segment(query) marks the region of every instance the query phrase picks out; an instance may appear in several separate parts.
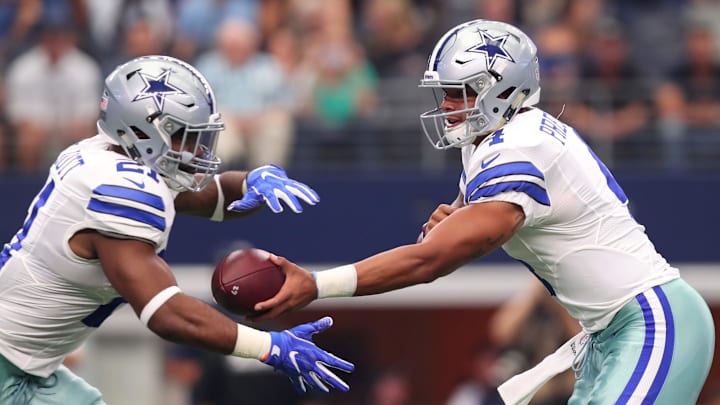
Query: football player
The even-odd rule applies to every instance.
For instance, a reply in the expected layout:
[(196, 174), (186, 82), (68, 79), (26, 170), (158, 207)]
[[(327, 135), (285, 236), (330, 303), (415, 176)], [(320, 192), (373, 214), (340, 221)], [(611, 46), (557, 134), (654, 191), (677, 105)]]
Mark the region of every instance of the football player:
[(500, 247), (527, 267), (566, 310), (579, 321), (584, 330), (531, 373), (518, 376), (500, 391), (508, 404), (527, 403), (533, 392), (554, 374), (574, 366), (577, 378), (570, 404), (694, 404), (709, 372), (714, 350), (714, 326), (708, 307), (701, 297), (659, 253), (629, 211), (627, 197), (612, 175), (572, 127), (534, 106), (539, 101), (540, 91), (537, 49), (530, 38), (516, 27), (501, 22), (474, 20), (454, 27), (436, 43), (420, 86), (434, 90), (438, 107), (419, 116), (426, 135), (436, 149), (461, 148), (463, 169), (456, 201), (437, 207), (424, 228), (419, 243), (394, 248), (352, 264), (311, 274), (282, 258), (273, 259), (287, 271), (286, 283), (276, 296), (256, 306), (255, 310), (269, 310), (264, 319), (304, 306), (316, 298), (376, 294), (434, 280)]
[(223, 128), (212, 90), (203, 76), (189, 64), (167, 56), (148, 56), (135, 59), (119, 67), (106, 78), (97, 135), (66, 148), (50, 168), (47, 180), (30, 206), (25, 223), (0, 254), (0, 404), (103, 404), (101, 393), (61, 364), (118, 306), (128, 302), (141, 321), (161, 338), (227, 354), (260, 360), (286, 373), (298, 390), (315, 389), (328, 392), (331, 387), (344, 391), (350, 388), (327, 367), (334, 367), (350, 373), (353, 365), (313, 345), (312, 335), (332, 325), (331, 317), (279, 332), (266, 332), (240, 325), (201, 301), (181, 292), (168, 265), (162, 258), (176, 212), (208, 217), (216, 221), (250, 214), (266, 204), (275, 212), (282, 212), (285, 204), (297, 213), (304, 210), (301, 201), (314, 206), (320, 199), (309, 186), (289, 178), (281, 167), (269, 165), (247, 172), (231, 171), (218, 174), (220, 162), (215, 153), (216, 141)]

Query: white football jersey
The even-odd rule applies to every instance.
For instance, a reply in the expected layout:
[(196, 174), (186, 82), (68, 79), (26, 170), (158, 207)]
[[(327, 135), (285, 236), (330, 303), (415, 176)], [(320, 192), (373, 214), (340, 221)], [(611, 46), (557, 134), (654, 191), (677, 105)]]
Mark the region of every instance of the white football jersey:
[(90, 228), (115, 237), (139, 239), (153, 244), (159, 253), (165, 249), (175, 215), (174, 200), (176, 195), (155, 172), (145, 166), (109, 149), (110, 143), (104, 135), (98, 135), (71, 146), (61, 153), (50, 169), (47, 181), (29, 208), (27, 217), (22, 227), (0, 253), (0, 353), (18, 367), (31, 374), (46, 377), (56, 369), (67, 354), (78, 348), (88, 335), (124, 301), (109, 283), (98, 260), (87, 260), (79, 257), (70, 250), (68, 241), (77, 231)]
[(652, 287), (679, 277), (679, 273), (658, 253), (641, 226), (634, 219), (628, 209), (626, 196), (608, 170), (572, 128), (539, 109), (532, 109), (518, 115), (507, 125), (484, 139), (481, 144), (464, 146), (462, 150), (463, 171), (459, 185), (466, 204), (500, 201), (510, 202), (522, 207), (526, 217), (523, 225), (503, 247), (507, 253), (527, 266), (549, 291), (589, 333), (604, 329), (618, 310), (636, 295)]

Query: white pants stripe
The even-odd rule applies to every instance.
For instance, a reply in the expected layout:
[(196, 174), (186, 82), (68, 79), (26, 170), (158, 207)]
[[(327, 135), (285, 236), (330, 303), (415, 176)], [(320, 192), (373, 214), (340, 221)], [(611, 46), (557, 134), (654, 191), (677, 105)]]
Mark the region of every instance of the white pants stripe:
[(674, 322), (668, 301), (660, 287), (655, 288), (637, 296), (637, 300), (643, 312), (645, 323), (645, 339), (643, 348), (630, 380), (623, 391), (617, 403), (630, 405), (652, 403), (658, 395), (667, 375), (671, 361), (674, 342)]

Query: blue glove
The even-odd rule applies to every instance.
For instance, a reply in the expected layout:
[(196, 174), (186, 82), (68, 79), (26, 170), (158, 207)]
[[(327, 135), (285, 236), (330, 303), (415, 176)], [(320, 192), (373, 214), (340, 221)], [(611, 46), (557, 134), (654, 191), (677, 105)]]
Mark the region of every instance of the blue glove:
[(246, 179), (247, 191), (242, 199), (231, 202), (226, 209), (236, 211), (245, 211), (253, 209), (264, 203), (268, 205), (275, 214), (283, 211), (283, 207), (279, 201), (283, 200), (295, 213), (301, 213), (304, 209), (296, 197), (298, 197), (310, 205), (316, 205), (319, 201), (319, 195), (308, 186), (303, 183), (288, 178), (284, 169), (276, 165), (272, 164), (259, 167), (249, 172)]
[(269, 356), (265, 363), (271, 365), (276, 370), (280, 370), (288, 376), (296, 390), (303, 393), (308, 391), (306, 386), (326, 392), (330, 392), (327, 383), (336, 389), (345, 392), (349, 391), (349, 386), (326, 367), (332, 367), (347, 372), (354, 371), (354, 365), (333, 355), (317, 347), (312, 341), (312, 335), (330, 327), (333, 322), (331, 317), (325, 317), (314, 322), (303, 324), (281, 332), (270, 332), (271, 338), (271, 348)]

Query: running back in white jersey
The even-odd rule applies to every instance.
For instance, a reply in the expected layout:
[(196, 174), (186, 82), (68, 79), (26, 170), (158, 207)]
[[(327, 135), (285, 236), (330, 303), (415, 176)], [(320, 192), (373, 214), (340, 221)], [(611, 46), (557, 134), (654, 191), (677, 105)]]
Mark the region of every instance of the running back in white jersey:
[(30, 374), (46, 377), (56, 369), (66, 355), (77, 348), (87, 336), (124, 301), (107, 280), (98, 260), (87, 260), (79, 257), (70, 250), (68, 240), (81, 229), (93, 229), (115, 237), (139, 239), (153, 244), (158, 252), (165, 249), (175, 214), (173, 202), (175, 195), (155, 172), (121, 154), (110, 150), (110, 144), (102, 134), (71, 146), (63, 152), (52, 166), (46, 183), (29, 208), (27, 217), (22, 227), (0, 254), (0, 353), (18, 367)]
[(532, 109), (517, 115), (509, 124), (485, 138), (479, 146), (469, 145), (462, 148), (463, 172), (460, 182), (460, 190), (467, 204), (495, 201), (511, 202), (523, 208), (526, 217), (522, 228), (502, 247), (510, 256), (522, 262), (537, 276), (550, 292), (589, 333), (604, 329), (618, 310), (636, 295), (652, 287), (679, 277), (678, 270), (670, 266), (656, 250), (641, 226), (632, 217), (627, 207), (627, 197), (608, 170), (572, 128), (539, 109)]

